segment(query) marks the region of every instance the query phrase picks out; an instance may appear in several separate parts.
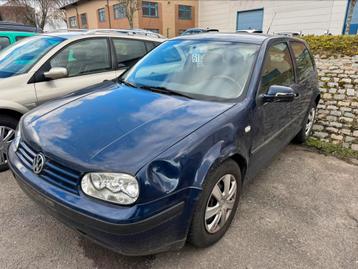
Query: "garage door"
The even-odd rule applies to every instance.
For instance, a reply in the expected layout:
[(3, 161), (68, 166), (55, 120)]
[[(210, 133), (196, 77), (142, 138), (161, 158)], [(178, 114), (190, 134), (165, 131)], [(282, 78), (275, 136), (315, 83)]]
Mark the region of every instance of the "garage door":
[(261, 30), (262, 32), (263, 24), (263, 9), (258, 9), (256, 10), (242, 11), (238, 11), (237, 14), (237, 30), (249, 30), (247, 29)]

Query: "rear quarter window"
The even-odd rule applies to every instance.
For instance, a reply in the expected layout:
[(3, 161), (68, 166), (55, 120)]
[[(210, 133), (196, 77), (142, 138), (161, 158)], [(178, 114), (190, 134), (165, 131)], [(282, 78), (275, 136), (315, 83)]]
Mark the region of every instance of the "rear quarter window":
[(150, 51), (159, 45), (161, 43), (155, 42), (145, 42), (148, 53)]
[(23, 39), (29, 37), (27, 36), (16, 36), (15, 39), (17, 41), (19, 41)]
[(0, 36), (0, 50), (4, 49), (5, 48), (10, 45), (10, 42), (9, 38), (4, 36)]
[(314, 71), (314, 65), (313, 60), (307, 48), (303, 43), (299, 42), (290, 42), (296, 62), (297, 67), (297, 71), (299, 80), (304, 80), (310, 77)]

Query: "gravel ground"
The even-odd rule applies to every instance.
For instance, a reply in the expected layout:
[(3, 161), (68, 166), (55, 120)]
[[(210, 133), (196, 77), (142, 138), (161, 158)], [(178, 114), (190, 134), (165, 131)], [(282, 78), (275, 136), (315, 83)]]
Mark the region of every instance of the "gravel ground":
[(24, 195), (9, 172), (1, 173), (0, 178), (3, 187), (0, 196), (0, 268), (138, 268), (142, 269), (157, 268), (321, 268), (358, 268), (358, 166), (296, 146), (291, 145), (264, 171), (257, 178), (246, 185), (238, 211), (230, 229), (224, 238), (212, 247), (199, 250), (187, 245), (182, 251), (161, 254), (145, 257), (125, 257), (98, 246), (77, 234), (41, 211), (33, 202)]

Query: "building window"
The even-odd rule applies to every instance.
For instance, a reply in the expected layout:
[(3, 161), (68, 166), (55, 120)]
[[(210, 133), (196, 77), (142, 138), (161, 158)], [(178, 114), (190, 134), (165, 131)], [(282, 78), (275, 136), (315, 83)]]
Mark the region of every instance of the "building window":
[(143, 16), (150, 17), (158, 17), (158, 3), (153, 2), (149, 2), (143, 1), (142, 4), (142, 10)]
[(81, 26), (82, 28), (86, 28), (88, 27), (87, 22), (87, 15), (88, 14), (84, 13), (80, 15), (81, 21)]
[(105, 13), (105, 9), (103, 8), (99, 9), (98, 10), (98, 16), (99, 22), (105, 22), (106, 18)]
[(192, 18), (192, 7), (190, 6), (183, 5), (179, 5), (179, 10), (178, 15), (179, 19), (184, 20), (191, 20)]
[(120, 4), (115, 4), (117, 5), (113, 5), (114, 19), (121, 19), (126, 17), (126, 10), (124, 5)]
[(77, 21), (76, 16), (71, 16), (73, 17), (69, 17), (69, 27), (72, 28), (77, 28)]
[(263, 25), (263, 20), (264, 10), (262, 9), (259, 9), (255, 10), (241, 11), (237, 12), (237, 30), (255, 30), (262, 31)]

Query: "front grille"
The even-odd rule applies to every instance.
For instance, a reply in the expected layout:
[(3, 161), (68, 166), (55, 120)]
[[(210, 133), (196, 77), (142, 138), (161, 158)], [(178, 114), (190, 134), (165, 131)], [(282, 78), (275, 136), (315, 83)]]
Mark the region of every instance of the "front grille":
[[(78, 186), (80, 179), (81, 174), (74, 170), (64, 166), (47, 158), (43, 169), (39, 176), (46, 181), (58, 187), (74, 194), (78, 194)], [(24, 165), (28, 168), (32, 170), (32, 166), (34, 158), (37, 153), (25, 143), (21, 142), (17, 151), (17, 154), (21, 160)]]

